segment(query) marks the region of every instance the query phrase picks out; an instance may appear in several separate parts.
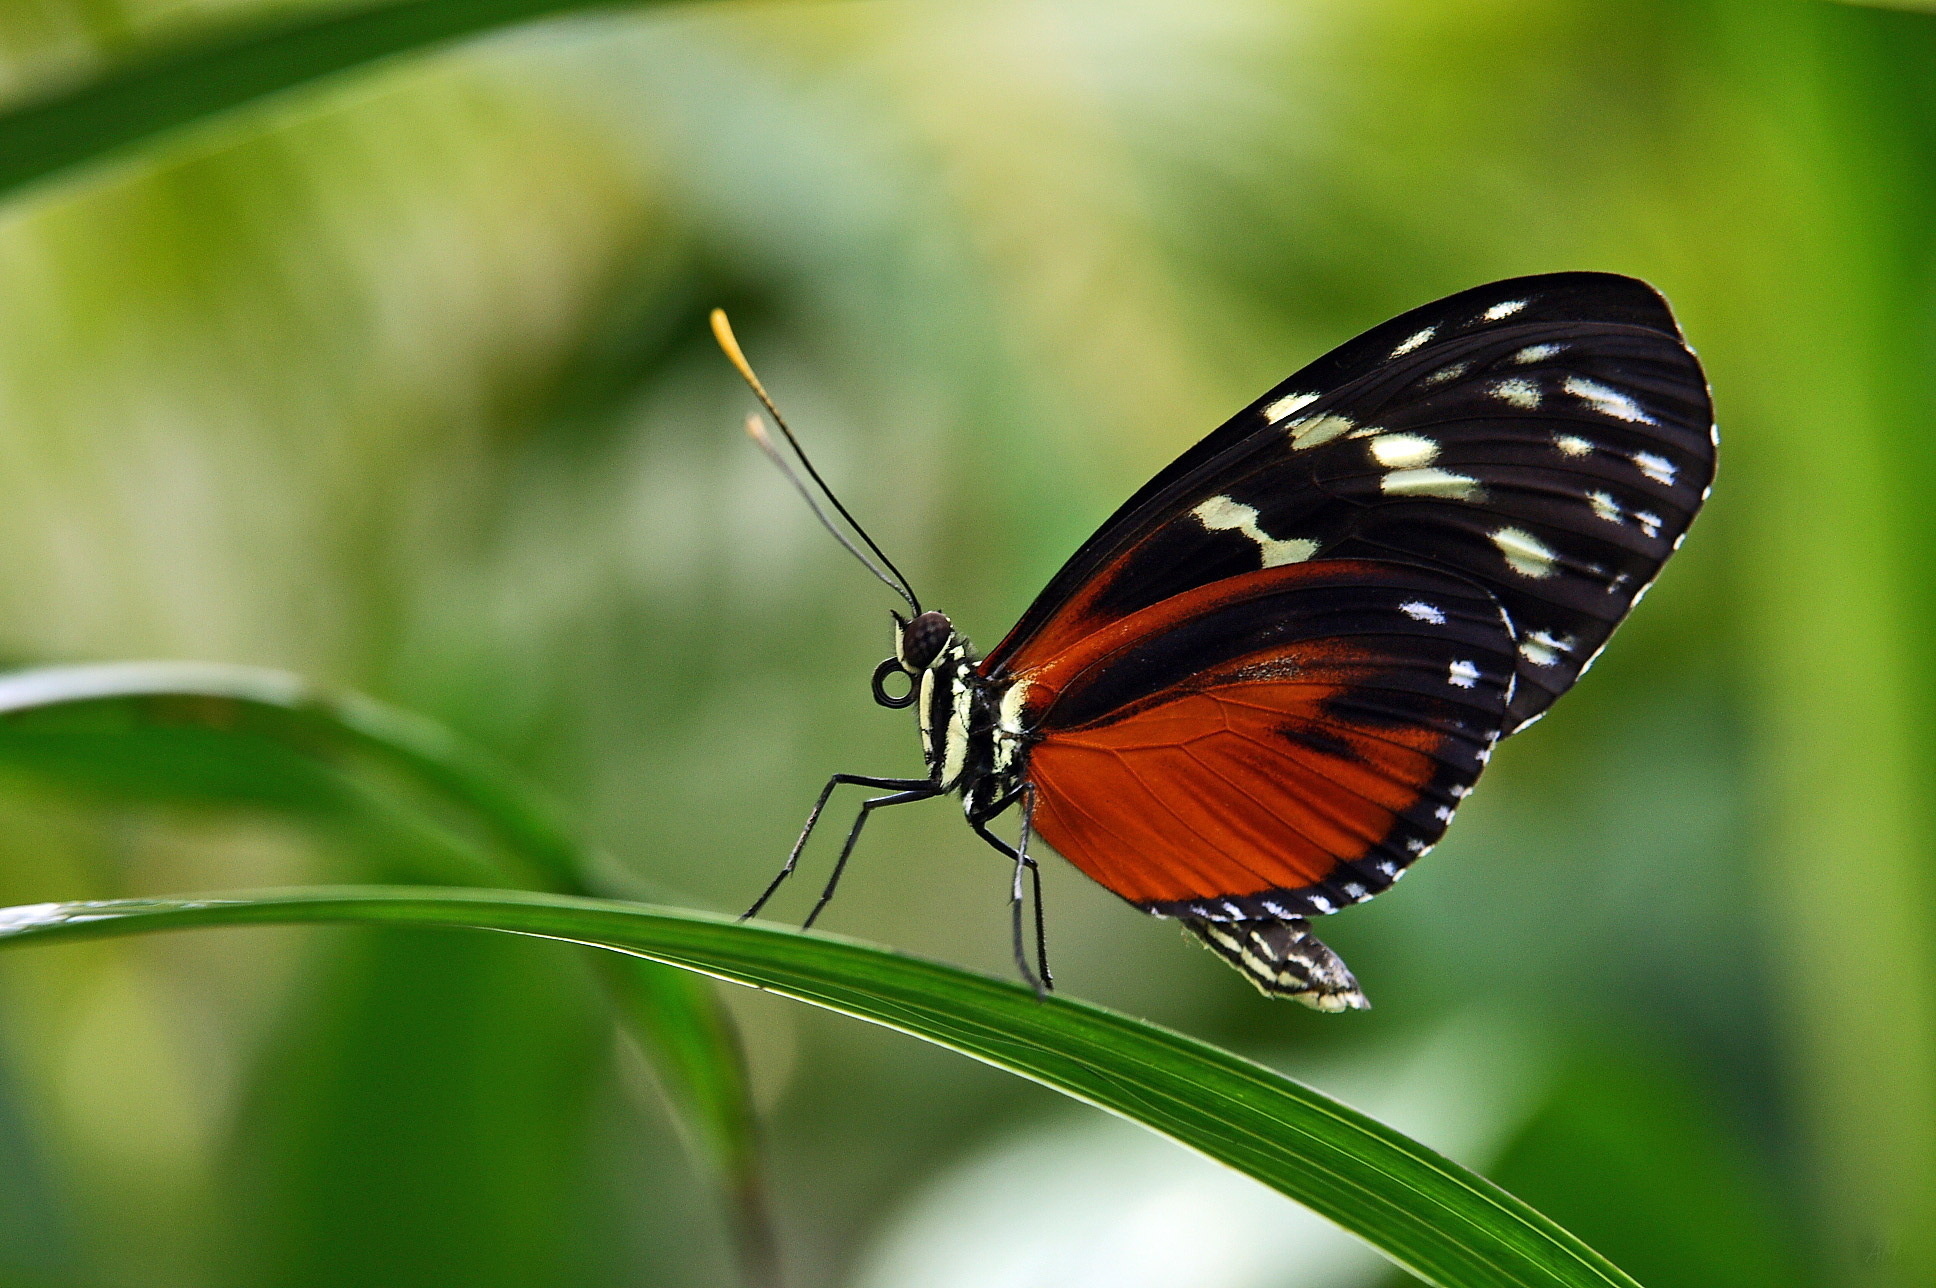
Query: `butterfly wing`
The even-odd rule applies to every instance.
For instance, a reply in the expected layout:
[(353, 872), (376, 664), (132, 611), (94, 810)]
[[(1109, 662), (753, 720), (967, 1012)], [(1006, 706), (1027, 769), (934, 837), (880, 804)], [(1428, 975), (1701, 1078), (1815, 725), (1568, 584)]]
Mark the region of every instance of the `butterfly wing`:
[(1026, 772), (1035, 789), (1034, 826), (1056, 849), (1098, 882), (1154, 914), (1218, 921), (1287, 919), (1331, 912), (1385, 889), (1441, 836), (1503, 729), (1514, 683), (1515, 639), (1494, 597), (1468, 581), (1412, 565), (1338, 559), (1284, 566), (1227, 578), (1126, 617), (1015, 679), (1023, 722), (1035, 732)]
[(1705, 379), (1660, 296), (1642, 282), (1610, 274), (1568, 273), (1508, 280), (1447, 297), (1377, 327), (1308, 366), (1244, 410), (1150, 481), (1078, 551), (981, 667), (991, 678), (1037, 669), (1094, 634), (1178, 595), (1259, 570), (1341, 558), (1410, 563), (1456, 575), (1492, 593), (1513, 623), (1518, 654), (1506, 732), (1525, 726), (1575, 681), (1654, 579), (1705, 499), (1713, 471), (1715, 439)]

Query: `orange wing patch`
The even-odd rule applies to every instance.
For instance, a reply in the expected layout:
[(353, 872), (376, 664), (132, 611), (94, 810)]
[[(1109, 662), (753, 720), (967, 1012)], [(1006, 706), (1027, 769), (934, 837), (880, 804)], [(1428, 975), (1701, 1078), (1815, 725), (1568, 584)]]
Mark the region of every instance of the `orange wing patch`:
[(1230, 919), (1320, 915), (1383, 890), (1438, 839), (1480, 771), (1503, 722), (1514, 670), (1512, 633), (1488, 595), (1467, 583), (1403, 566), (1357, 562), (1282, 569), (1228, 581), (1121, 622), (1023, 677), (1037, 725), (1026, 773), (1036, 790), (1035, 829), (1091, 878), (1134, 903), (1161, 914)]
[[(1178, 903), (1317, 886), (1345, 864), (1366, 857), (1391, 833), (1403, 812), (1418, 803), (1442, 767), (1434, 756), (1444, 736), (1423, 729), (1352, 733), (1323, 718), (1321, 704), (1339, 691), (1330, 686), (1281, 682), (1240, 684), (1185, 695), (1102, 727), (1050, 736), (1031, 753), (1030, 777), (1039, 788), (1035, 827), (1062, 855), (1106, 887), (1139, 904)], [(1329, 732), (1336, 747), (1321, 749)]]

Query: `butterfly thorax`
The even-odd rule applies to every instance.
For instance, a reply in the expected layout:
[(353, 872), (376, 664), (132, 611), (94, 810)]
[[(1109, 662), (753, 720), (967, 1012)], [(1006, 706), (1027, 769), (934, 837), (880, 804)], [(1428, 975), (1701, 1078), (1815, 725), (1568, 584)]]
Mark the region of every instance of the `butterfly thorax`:
[(1011, 681), (986, 677), (979, 673), (980, 655), (941, 613), (930, 611), (905, 624), (897, 619), (895, 664), (912, 679), (913, 688), (904, 701), (890, 701), (877, 694), (886, 705), (916, 705), (923, 752), (931, 777), (942, 790), (961, 794), (966, 812), (978, 818), (992, 811), (1020, 786), (1027, 759), (1028, 736), (1012, 703), (1005, 701), (1015, 687)]

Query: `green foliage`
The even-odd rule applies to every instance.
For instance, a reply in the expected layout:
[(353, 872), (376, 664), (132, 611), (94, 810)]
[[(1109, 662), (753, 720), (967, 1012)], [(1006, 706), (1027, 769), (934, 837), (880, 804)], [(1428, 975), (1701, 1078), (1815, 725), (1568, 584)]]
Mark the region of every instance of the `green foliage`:
[(0, 912), (0, 938), (20, 943), (208, 926), (328, 922), (489, 929), (609, 948), (768, 990), (944, 1045), (1151, 1127), (1296, 1198), (1443, 1288), (1499, 1288), (1503, 1285), (1628, 1285), (1634, 1282), (1563, 1231), (1496, 1187), (1366, 1116), (1262, 1067), (1192, 1039), (1060, 996), (1038, 1000), (1027, 988), (852, 942), (636, 904), (488, 891), (351, 888), (19, 907)]
[[(1363, 0), (634, 7), (545, 0), (421, 0), (362, 8), (262, 0), (22, 0), (0, 20), (0, 190), (17, 198), (0, 230), (0, 654), (15, 663), (140, 656), (231, 658), (280, 670), (28, 672), (0, 683), (0, 899), (22, 903), (280, 882), (484, 883), (736, 909), (766, 878), (824, 772), (905, 764), (912, 738), (863, 708), (882, 609), (735, 440), (744, 398), (704, 346), (703, 311), (721, 301), (852, 505), (983, 644), (1114, 502), (1225, 412), (1328, 344), (1432, 294), (1515, 272), (1594, 266), (1643, 274), (1667, 291), (1708, 364), (1727, 437), (1717, 498), (1674, 568), (1577, 695), (1501, 757), (1440, 855), (1335, 932), (1380, 1005), (1347, 1025), (1274, 1010), (1063, 872), (1050, 873), (1057, 956), (1072, 989), (1298, 1067), (1355, 1103), (1359, 1077), (1482, 997), (1524, 1059), (1524, 1097), (1419, 1089), (1417, 1130), (1552, 1214), (1646, 1281), (1922, 1288), (1936, 1276), (1936, 903), (1927, 874), (1930, 666), (1930, 218), (1936, 204), (1931, 18), (1785, 0), (1551, 5)], [(864, 1280), (883, 1230), (1051, 1108), (1019, 1081), (741, 997), (750, 1075), (716, 999), (686, 972), (604, 955), (596, 990), (549, 946), (393, 930), (148, 941), (15, 954), (0, 973), (0, 1279), (67, 1286), (352, 1281), (691, 1286), (772, 1274), (749, 1105), (761, 1098), (794, 1279)], [(881, 823), (831, 923), (997, 972), (1004, 958), (1000, 877), (936, 812)], [(700, 1159), (734, 1197), (735, 1235), (632, 1095), (631, 1057), (607, 1049), (614, 1013), (644, 1051)], [(1591, 1265), (1535, 1217), (1491, 1227), (1455, 1203), (1448, 1258), (1509, 1230)], [(671, 918), (659, 932), (810, 956), (824, 943)], [(1457, 1178), (1375, 1131), (1355, 1157)], [(1274, 1268), (1299, 1286), (1365, 1283), (1314, 1255)], [(948, 1250), (1003, 1243), (963, 1213)], [(1043, 1219), (1084, 1217), (1071, 1195), (1040, 1194)], [(510, 30), (527, 19), (597, 9), (596, 21)], [(1482, 1100), (1492, 1136), (1456, 1131)]]

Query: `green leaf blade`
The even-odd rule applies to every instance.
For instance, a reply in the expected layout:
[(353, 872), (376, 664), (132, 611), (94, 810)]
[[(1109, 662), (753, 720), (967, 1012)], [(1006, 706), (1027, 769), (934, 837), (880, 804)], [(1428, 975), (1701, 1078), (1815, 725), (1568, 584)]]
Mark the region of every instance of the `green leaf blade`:
[[(242, 801), (300, 813), (344, 765), (365, 759), (409, 780), (481, 830), (510, 883), (565, 894), (595, 893), (594, 857), (558, 822), (552, 811), (492, 759), (435, 722), (357, 695), (327, 691), (285, 672), (215, 663), (131, 662), (39, 668), (0, 676), (0, 764), (32, 769), (113, 793), (133, 792), (230, 804)], [(778, 1282), (777, 1255), (765, 1191), (756, 1122), (737, 1034), (712, 986), (691, 974), (645, 960), (607, 959), (601, 972), (621, 1024), (643, 1052), (686, 1142), (721, 1186), (745, 1279), (757, 1288)], [(188, 765), (179, 738), (196, 735), (200, 763)], [(287, 788), (291, 767), (306, 767), (305, 790)], [(265, 748), (282, 757), (267, 776), (257, 772)]]
[(346, 11), (242, 22), (131, 60), (0, 114), (0, 198), (158, 136), (341, 72), (513, 24), (576, 11), (642, 6), (664, 0), (394, 0)]
[(1014, 984), (850, 941), (637, 904), (491, 891), (358, 888), (34, 907), (0, 911), (0, 945), (216, 925), (348, 922), (497, 930), (607, 948), (775, 992), (945, 1046), (1151, 1128), (1263, 1182), (1346, 1228), (1419, 1277), (1445, 1288), (1636, 1288), (1633, 1281), (1577, 1239), (1491, 1183), (1374, 1120), (1256, 1064), (1175, 1033), (1062, 997), (1041, 1000)]

